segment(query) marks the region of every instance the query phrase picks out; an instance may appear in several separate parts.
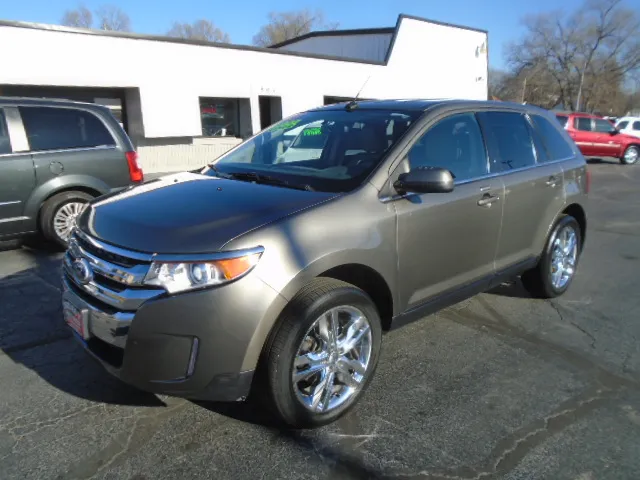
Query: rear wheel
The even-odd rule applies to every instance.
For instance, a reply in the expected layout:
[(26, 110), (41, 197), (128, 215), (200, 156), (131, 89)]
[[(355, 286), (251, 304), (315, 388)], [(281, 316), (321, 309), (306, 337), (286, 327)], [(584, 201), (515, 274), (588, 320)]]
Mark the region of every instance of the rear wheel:
[(629, 165), (637, 163), (640, 158), (640, 147), (634, 145), (630, 145), (625, 151), (623, 155), (620, 160), (624, 165)]
[(40, 227), (43, 235), (46, 239), (62, 248), (66, 248), (70, 236), (72, 231), (75, 226), (77, 217), (83, 212), (87, 205), (94, 197), (84, 192), (76, 191), (70, 191), (55, 195), (47, 200), (42, 207), (40, 221)]
[(522, 281), (524, 286), (533, 296), (541, 298), (552, 298), (562, 295), (569, 287), (575, 274), (581, 250), (582, 243), (580, 226), (575, 218), (569, 215), (563, 215), (558, 221), (551, 232), (537, 266), (533, 269), (526, 272), (522, 275)]
[(318, 278), (305, 287), (290, 303), (276, 332), (267, 354), (266, 386), (274, 410), (283, 422), (294, 428), (314, 427), (330, 423), (345, 414), (360, 398), (373, 375), (377, 364), (381, 341), (381, 322), (375, 306), (366, 293), (354, 286), (334, 279)]

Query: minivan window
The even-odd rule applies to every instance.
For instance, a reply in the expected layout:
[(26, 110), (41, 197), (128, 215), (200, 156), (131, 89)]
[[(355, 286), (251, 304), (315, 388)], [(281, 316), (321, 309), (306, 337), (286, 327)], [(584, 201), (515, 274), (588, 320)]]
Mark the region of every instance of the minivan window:
[(115, 142), (105, 125), (93, 114), (87, 111), (77, 109), (44, 107), (20, 107), (20, 111), (23, 121), (31, 150), (36, 151), (82, 148), (88, 148), (100, 146), (114, 146)]
[(0, 154), (4, 154), (11, 153), (12, 151), (8, 130), (6, 119), (4, 113), (5, 112), (0, 108)]
[(640, 121), (635, 121), (632, 126), (632, 129), (636, 131), (640, 131)]
[(345, 109), (312, 111), (299, 114), (277, 123), (223, 155), (214, 162), (215, 169), (203, 169), (203, 174), (215, 176), (220, 174), (235, 175), (237, 179), (247, 172), (275, 178), (283, 186), (302, 186), (321, 191), (342, 192), (350, 191), (360, 185), (379, 164), (389, 150), (422, 113), (418, 111), (373, 110), (357, 108), (351, 111)]
[(609, 132), (612, 130), (613, 126), (609, 121), (600, 119), (596, 119), (594, 120), (595, 124), (595, 130), (596, 132), (605, 133)]
[[(539, 115), (530, 115), (536, 129), (539, 133), (547, 153), (547, 160), (550, 161), (565, 159), (573, 156), (573, 152), (571, 147), (562, 135), (547, 119)], [(539, 155), (538, 161), (542, 160)]]
[(591, 118), (585, 117), (576, 117), (574, 121), (574, 125), (577, 130), (584, 131), (592, 131), (591, 120)]
[(452, 173), (456, 181), (467, 180), (482, 176), (487, 174), (487, 159), (485, 147), (480, 129), (474, 114), (470, 113), (451, 115), (440, 121), (430, 128), (412, 147), (408, 154), (408, 158), (411, 168), (427, 166), (446, 168)]
[(536, 162), (533, 143), (529, 130), (528, 122), (522, 114), (514, 112), (479, 112), (478, 116), (481, 122), (485, 136), (488, 142), (490, 151), (490, 173), (496, 173), (519, 169), (534, 165)]

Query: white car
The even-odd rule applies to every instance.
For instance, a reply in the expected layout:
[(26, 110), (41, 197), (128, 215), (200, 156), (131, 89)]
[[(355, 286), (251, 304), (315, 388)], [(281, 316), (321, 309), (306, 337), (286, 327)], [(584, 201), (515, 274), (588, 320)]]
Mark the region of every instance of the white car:
[(622, 133), (640, 138), (640, 117), (621, 117), (615, 125), (618, 130)]

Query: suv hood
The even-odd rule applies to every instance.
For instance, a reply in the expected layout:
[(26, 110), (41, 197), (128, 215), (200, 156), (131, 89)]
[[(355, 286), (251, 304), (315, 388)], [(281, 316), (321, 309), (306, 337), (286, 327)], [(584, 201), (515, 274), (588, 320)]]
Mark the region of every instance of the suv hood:
[(87, 234), (111, 244), (136, 251), (152, 253), (205, 253), (218, 251), (230, 240), (244, 233), (336, 196), (331, 193), (305, 191), (235, 180), (230, 180), (185, 172), (180, 174), (164, 176), (141, 185), (128, 188), (123, 191), (101, 197), (90, 203), (78, 220), (78, 227)]

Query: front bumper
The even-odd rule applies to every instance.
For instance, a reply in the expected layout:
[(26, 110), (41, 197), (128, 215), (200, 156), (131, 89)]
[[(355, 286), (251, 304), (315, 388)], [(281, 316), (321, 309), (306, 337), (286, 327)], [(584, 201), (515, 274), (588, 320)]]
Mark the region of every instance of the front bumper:
[(267, 332), (285, 304), (285, 300), (257, 277), (250, 274), (232, 283), (216, 288), (170, 296), (163, 294), (144, 300), (134, 312), (116, 309), (97, 298), (95, 289), (88, 291), (65, 267), (63, 275), (63, 300), (72, 304), (85, 318), (86, 332), (83, 339), (74, 331), (75, 336), (86, 350), (104, 366), (106, 370), (126, 383), (146, 391), (200, 400), (217, 401), (233, 401), (245, 399), (250, 390), (255, 362), (246, 360), (257, 358)]

